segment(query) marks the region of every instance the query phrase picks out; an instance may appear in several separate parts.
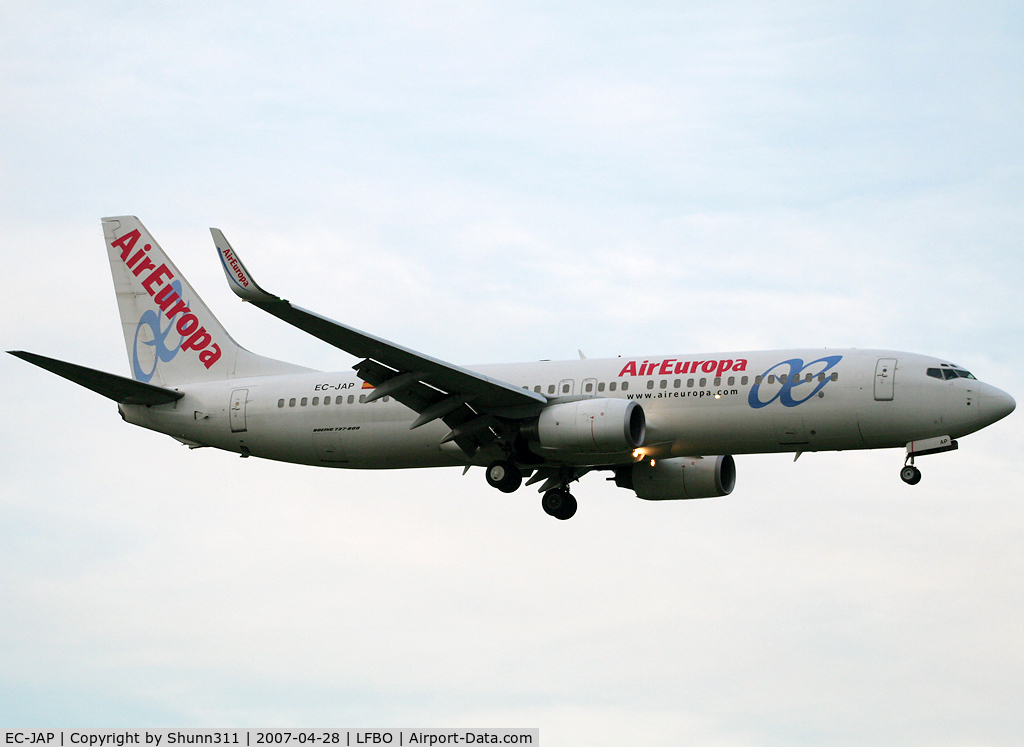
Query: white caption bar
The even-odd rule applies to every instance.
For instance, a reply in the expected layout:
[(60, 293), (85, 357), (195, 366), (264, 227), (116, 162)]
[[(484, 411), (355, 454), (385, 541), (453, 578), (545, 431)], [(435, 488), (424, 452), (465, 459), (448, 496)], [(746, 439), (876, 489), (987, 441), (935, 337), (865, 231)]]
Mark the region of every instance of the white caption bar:
[(286, 745), (307, 745), (345, 747), (360, 745), (387, 746), (391, 747), (453, 745), (539, 745), (539, 729), (496, 729), (490, 728), (468, 729), (349, 729), (312, 728), (290, 729), (211, 729), (42, 729), (4, 730), (0, 747), (121, 747), (133, 745), (156, 747), (172, 745), (222, 745), (226, 747), (256, 747)]

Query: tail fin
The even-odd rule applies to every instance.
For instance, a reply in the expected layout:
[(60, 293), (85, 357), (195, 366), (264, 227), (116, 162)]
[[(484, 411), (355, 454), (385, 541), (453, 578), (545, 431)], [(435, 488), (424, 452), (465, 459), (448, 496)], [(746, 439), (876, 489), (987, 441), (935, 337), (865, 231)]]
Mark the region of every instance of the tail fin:
[(138, 219), (134, 215), (102, 219), (104, 232), (124, 336), (133, 378), (138, 381), (163, 386), (233, 378), (309, 371), (303, 367), (256, 355), (238, 345), (231, 337)]

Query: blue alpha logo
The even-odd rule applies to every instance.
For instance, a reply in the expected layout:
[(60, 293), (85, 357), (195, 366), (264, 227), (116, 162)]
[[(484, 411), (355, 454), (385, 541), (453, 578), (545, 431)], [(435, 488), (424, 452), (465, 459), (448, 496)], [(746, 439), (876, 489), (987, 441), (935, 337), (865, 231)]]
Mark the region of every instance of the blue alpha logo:
[[(146, 383), (150, 382), (160, 361), (167, 362), (171, 361), (177, 354), (185, 337), (181, 334), (172, 347), (167, 344), (167, 339), (174, 326), (174, 318), (169, 319), (166, 327), (161, 327), (161, 315), (156, 311), (151, 309), (142, 314), (137, 326), (134, 340), (132, 360), (134, 376), (136, 380)], [(148, 372), (143, 369), (139, 359), (139, 343), (155, 348), (155, 359), (152, 367)], [(140, 340), (140, 333), (144, 327), (148, 328), (153, 339), (149, 341)], [(181, 282), (175, 279), (170, 285), (180, 298), (181, 292)]]
[[(805, 364), (802, 359), (796, 358), (781, 362), (773, 366), (757, 377), (748, 397), (749, 406), (756, 409), (764, 408), (778, 399), (784, 407), (794, 407), (810, 399), (821, 392), (831, 378), (827, 373), (843, 359), (841, 355), (823, 357)], [(765, 393), (774, 392), (767, 400), (761, 400), (761, 388), (767, 389)]]

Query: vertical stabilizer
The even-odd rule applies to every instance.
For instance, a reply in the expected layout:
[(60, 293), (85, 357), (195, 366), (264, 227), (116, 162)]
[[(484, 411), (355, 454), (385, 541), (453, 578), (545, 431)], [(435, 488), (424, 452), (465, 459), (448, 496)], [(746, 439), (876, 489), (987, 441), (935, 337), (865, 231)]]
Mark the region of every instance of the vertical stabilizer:
[(162, 386), (241, 377), (290, 373), (310, 370), (303, 367), (256, 355), (239, 346), (231, 337), (138, 219), (133, 216), (103, 218), (104, 233), (132, 376), (135, 380)]

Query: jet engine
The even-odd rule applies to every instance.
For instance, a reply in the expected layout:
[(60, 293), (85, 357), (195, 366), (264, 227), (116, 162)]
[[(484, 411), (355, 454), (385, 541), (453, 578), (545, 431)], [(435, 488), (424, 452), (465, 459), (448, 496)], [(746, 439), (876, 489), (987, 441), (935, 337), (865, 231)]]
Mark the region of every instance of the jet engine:
[(543, 410), (537, 420), (524, 430), (524, 435), (539, 442), (542, 447), (578, 453), (604, 453), (628, 451), (639, 447), (643, 444), (646, 432), (646, 422), (643, 410), (635, 401), (609, 398), (594, 398), (559, 404), (550, 405)]
[(730, 494), (735, 486), (736, 470), (733, 457), (729, 455), (705, 457), (680, 457), (661, 459), (647, 459), (616, 471), (615, 484), (633, 490), (639, 498), (647, 500), (671, 500), (719, 497)]

